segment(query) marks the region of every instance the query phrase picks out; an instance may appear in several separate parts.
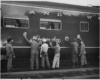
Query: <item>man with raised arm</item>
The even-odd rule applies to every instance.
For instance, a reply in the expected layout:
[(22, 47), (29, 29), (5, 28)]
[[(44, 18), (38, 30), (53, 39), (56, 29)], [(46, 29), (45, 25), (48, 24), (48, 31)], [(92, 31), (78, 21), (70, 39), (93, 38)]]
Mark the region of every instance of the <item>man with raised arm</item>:
[(30, 67), (32, 71), (34, 68), (34, 59), (36, 62), (36, 69), (40, 68), (39, 67), (38, 56), (38, 44), (36, 40), (36, 37), (34, 35), (33, 38), (32, 37), (29, 41), (26, 36), (27, 36), (27, 32), (24, 32), (23, 35), (27, 42), (30, 43), (31, 47), (31, 51), (30, 62), (31, 63)]
[(72, 58), (73, 68), (78, 67), (78, 46), (79, 46), (75, 37), (72, 42), (71, 40), (70, 42), (68, 35), (67, 37), (66, 35), (65, 40), (66, 41), (72, 45)]
[(61, 49), (59, 44), (57, 40), (56, 42), (55, 40), (54, 45), (50, 44), (51, 45), (51, 49), (52, 47), (55, 51), (55, 55), (53, 60), (52, 67), (53, 69), (57, 68), (58, 70), (60, 63), (60, 51)]

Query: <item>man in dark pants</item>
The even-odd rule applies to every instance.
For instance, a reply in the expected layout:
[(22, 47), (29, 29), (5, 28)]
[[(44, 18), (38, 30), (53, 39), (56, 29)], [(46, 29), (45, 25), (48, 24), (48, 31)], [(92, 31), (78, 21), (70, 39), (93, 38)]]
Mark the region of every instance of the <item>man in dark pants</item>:
[(25, 32), (24, 31), (23, 35), (25, 38), (27, 42), (31, 44), (31, 53), (30, 60), (31, 64), (30, 67), (32, 71), (34, 68), (34, 59), (36, 62), (36, 69), (40, 68), (39, 67), (38, 56), (38, 44), (36, 40), (36, 37), (34, 35), (33, 38), (32, 37), (29, 41), (26, 36), (27, 36), (27, 33)]
[(79, 34), (77, 36), (77, 41), (79, 45), (78, 50), (78, 66), (80, 66), (81, 62), (80, 55), (79, 57), (80, 52), (81, 42), (82, 40)]
[(70, 41), (68, 35), (66, 38), (65, 36), (65, 41), (66, 41), (72, 45), (72, 58), (73, 68), (78, 67), (78, 44), (76, 39), (75, 37), (73, 41)]
[(81, 62), (81, 67), (86, 67), (87, 63), (86, 54), (85, 45), (83, 41), (81, 41), (80, 54), (79, 55), (81, 59), (80, 58)]
[(12, 59), (16, 57), (15, 56), (12, 45), (13, 40), (11, 39), (13, 38), (8, 38), (7, 41), (6, 47), (7, 57), (8, 62), (7, 63), (7, 70), (9, 73), (12, 69)]

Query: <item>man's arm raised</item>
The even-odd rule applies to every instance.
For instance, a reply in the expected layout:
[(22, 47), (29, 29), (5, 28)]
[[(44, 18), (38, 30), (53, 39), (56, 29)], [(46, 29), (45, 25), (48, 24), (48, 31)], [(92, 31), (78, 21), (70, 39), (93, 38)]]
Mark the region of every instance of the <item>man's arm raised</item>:
[(26, 35), (27, 37), (27, 32), (24, 32), (23, 35), (27, 42), (30, 43), (32, 43), (27, 39)]

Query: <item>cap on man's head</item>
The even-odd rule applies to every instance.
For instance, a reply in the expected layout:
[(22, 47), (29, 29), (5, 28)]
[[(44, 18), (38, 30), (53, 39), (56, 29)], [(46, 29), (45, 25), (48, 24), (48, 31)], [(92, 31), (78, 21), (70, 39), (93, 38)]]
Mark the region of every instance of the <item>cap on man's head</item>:
[(66, 35), (65, 40), (69, 40), (69, 37), (67, 36)]
[(45, 42), (48, 40), (44, 39), (41, 41)]
[(32, 39), (36, 40), (37, 39), (36, 36), (32, 36), (34, 37)]
[(77, 38), (80, 38), (80, 34), (77, 34)]
[(12, 39), (11, 37), (7, 39), (8, 44)]

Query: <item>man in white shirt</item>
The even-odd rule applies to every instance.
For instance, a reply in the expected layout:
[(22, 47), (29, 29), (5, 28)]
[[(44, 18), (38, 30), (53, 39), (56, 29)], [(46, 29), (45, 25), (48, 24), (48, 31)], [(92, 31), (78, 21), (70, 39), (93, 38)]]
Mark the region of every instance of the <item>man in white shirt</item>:
[(46, 39), (43, 39), (43, 44), (41, 46), (40, 56), (41, 58), (41, 65), (44, 70), (45, 66), (45, 60), (49, 69), (50, 69), (50, 65), (48, 57), (48, 44), (46, 43)]

